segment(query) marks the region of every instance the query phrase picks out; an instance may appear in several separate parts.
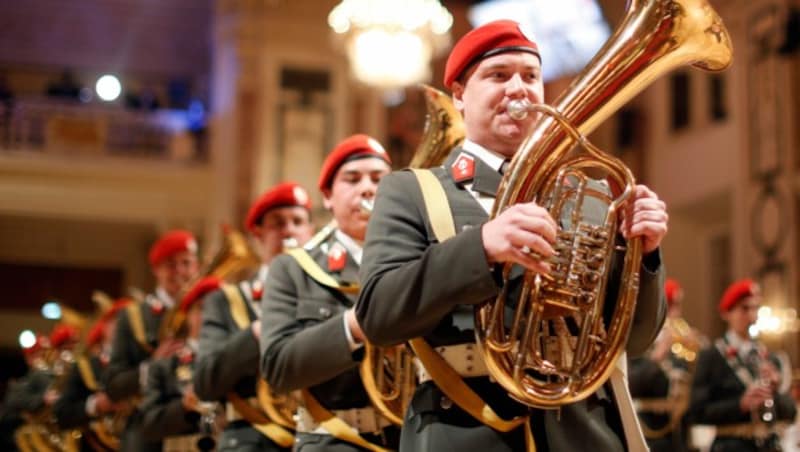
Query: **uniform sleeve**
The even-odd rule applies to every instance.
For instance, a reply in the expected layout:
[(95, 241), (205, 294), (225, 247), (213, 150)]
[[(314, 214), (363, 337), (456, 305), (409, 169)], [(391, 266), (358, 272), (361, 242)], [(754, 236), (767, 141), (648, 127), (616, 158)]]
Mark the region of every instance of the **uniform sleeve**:
[(227, 320), (229, 313), (229, 302), (222, 291), (214, 291), (203, 303), (203, 317), (199, 343), (199, 354), (194, 373), (194, 387), (199, 398), (203, 400), (219, 400), (232, 390), (238, 381), (245, 377), (254, 376), (257, 372), (259, 360), (259, 345), (250, 328), (243, 329), (230, 329)]
[(639, 275), (640, 281), (638, 296), (626, 349), (627, 353), (632, 357), (643, 355), (656, 338), (664, 322), (666, 315), (666, 303), (664, 293), (665, 268), (661, 263), (660, 250), (656, 250), (643, 257)]
[(363, 286), (357, 306), (357, 318), (368, 339), (378, 345), (390, 345), (427, 334), (449, 313), (459, 304), (477, 304), (497, 294), (498, 289), (487, 262), (479, 227), (468, 229), (441, 243), (430, 244), (427, 232), (422, 195), (415, 177), (409, 172), (399, 172), (388, 175), (381, 180), (373, 214), (368, 227), (360, 275)]
[(305, 274), (291, 256), (283, 255), (275, 259), (271, 265), (265, 289), (265, 298), (262, 302), (262, 329), (260, 342), (263, 353), (261, 360), (261, 372), (276, 392), (285, 392), (322, 383), (357, 365), (351, 353), (344, 329), (343, 314), (339, 313), (323, 319), (309, 316), (310, 312), (301, 313), (299, 307), (313, 307), (320, 303), (328, 303), (324, 300), (315, 300), (307, 296), (300, 298), (302, 294), (311, 293), (309, 285), (315, 285)]
[(69, 429), (83, 426), (89, 424), (90, 418), (86, 411), (86, 399), (92, 393), (85, 385), (78, 370), (77, 363), (72, 366), (71, 372), (65, 383), (62, 393), (54, 405), (53, 410), (55, 416), (58, 424), (62, 429)]
[(119, 315), (115, 334), (113, 339), (110, 359), (105, 376), (105, 386), (108, 396), (115, 402), (141, 393), (139, 369), (139, 362), (134, 354), (134, 347), (138, 346), (131, 329), (127, 310), (123, 310)]
[(190, 423), (188, 419), (191, 415), (184, 408), (182, 404), (182, 397), (178, 394), (170, 394), (168, 380), (173, 377), (169, 374), (172, 369), (169, 364), (173, 358), (168, 358), (155, 361), (149, 365), (147, 383), (143, 395), (143, 399), (140, 408), (142, 412), (142, 418), (141, 431), (143, 436), (149, 440), (155, 441), (160, 440), (168, 436), (184, 435), (194, 432), (197, 428), (197, 423)]

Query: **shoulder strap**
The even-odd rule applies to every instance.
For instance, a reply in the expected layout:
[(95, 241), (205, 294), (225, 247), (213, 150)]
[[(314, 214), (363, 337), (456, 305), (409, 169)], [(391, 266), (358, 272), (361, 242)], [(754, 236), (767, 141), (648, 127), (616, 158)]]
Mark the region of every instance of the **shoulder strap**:
[(420, 187), (428, 216), (435, 236), (441, 242), (445, 241), (456, 234), (454, 222), (451, 209), (445, 191), (440, 182), (430, 169), (411, 169), (412, 173), (415, 175)]
[(144, 325), (144, 321), (140, 309), (143, 302), (133, 303), (126, 307), (130, 326), (135, 339), (139, 345), (149, 353), (152, 353), (153, 349), (149, 343), (148, 343)]
[(246, 303), (238, 287), (230, 284), (223, 284), (221, 288), (229, 304), (231, 315), (239, 329), (246, 329), (251, 323), (248, 312)]
[(93, 392), (98, 391), (99, 387), (96, 377), (93, 370), (89, 359), (85, 356), (81, 355), (76, 358), (76, 364), (81, 378), (84, 384), (89, 390)]
[(352, 294), (357, 293), (361, 288), (357, 285), (342, 285), (320, 267), (318, 263), (311, 257), (305, 249), (301, 248), (295, 248), (286, 252), (288, 255), (294, 258), (306, 274), (320, 284), (337, 290), (344, 293)]

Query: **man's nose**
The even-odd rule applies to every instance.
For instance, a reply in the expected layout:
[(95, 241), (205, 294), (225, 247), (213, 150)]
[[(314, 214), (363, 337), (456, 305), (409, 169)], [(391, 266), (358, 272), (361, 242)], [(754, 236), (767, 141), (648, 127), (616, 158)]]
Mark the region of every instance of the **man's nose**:
[(510, 96), (524, 94), (526, 90), (525, 85), (520, 75), (521, 74), (514, 74), (508, 81), (506, 87), (507, 94)]

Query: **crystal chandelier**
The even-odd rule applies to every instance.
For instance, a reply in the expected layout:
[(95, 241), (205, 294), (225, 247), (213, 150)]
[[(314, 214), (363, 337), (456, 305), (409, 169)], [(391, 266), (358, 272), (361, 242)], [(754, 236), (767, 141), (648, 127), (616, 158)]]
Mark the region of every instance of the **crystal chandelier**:
[(453, 22), (452, 16), (438, 0), (343, 0), (329, 13), (328, 22), (335, 33), (341, 37), (353, 72), (356, 78), (368, 84), (382, 88), (395, 88), (430, 80), (430, 63), (433, 56), (446, 49), (449, 44), (449, 31)]

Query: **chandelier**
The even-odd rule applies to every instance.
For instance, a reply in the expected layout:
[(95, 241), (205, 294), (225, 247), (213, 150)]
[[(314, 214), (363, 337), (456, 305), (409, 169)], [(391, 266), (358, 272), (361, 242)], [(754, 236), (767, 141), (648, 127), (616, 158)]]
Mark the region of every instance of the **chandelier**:
[(382, 88), (396, 88), (430, 80), (430, 60), (449, 46), (449, 31), (453, 22), (452, 16), (438, 0), (343, 0), (329, 13), (328, 22), (333, 31), (342, 39), (354, 76), (365, 83)]

